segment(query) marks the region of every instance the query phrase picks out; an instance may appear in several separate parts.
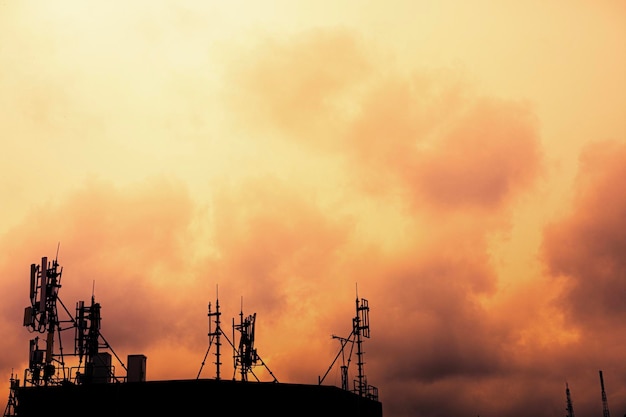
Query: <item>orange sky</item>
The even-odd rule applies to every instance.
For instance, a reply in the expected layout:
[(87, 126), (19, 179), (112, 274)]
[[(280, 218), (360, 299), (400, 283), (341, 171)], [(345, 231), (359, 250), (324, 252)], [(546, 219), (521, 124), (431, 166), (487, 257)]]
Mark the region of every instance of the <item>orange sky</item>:
[[(565, 381), (571, 389), (577, 415), (601, 413), (598, 370), (602, 368), (611, 412), (626, 414), (626, 299), (626, 195), (623, 184), (626, 162), (626, 4), (622, 1), (385, 1), (235, 1), (0, 2), (0, 194), (0, 269), (3, 275), (0, 297), (1, 407), (6, 401), (12, 369), (22, 378), (30, 335), (21, 325), (30, 265), (55, 254), (60, 242), (59, 262), (64, 268), (61, 298), (70, 308), (94, 294), (102, 305), (103, 333), (118, 355), (147, 354), (149, 379), (195, 378), (208, 345), (206, 308), (218, 291), (226, 322), (237, 315), (243, 298), (244, 314), (257, 313), (257, 349), (280, 382), (314, 383), (327, 369), (340, 346), (331, 334), (348, 335), (354, 310), (355, 286), (370, 305), (372, 338), (365, 342), (367, 382), (378, 387), (386, 417), (453, 415), (555, 416), (565, 413)], [(336, 372), (329, 383), (339, 384)]]

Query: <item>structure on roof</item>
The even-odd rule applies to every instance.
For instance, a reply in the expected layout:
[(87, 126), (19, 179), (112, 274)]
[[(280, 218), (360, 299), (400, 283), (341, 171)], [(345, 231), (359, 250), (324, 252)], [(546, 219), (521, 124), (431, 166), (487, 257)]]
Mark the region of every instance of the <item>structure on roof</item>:
[[(232, 322), (233, 332), (232, 340), (222, 331), (219, 299), (215, 304), (215, 311), (208, 305), (209, 329), (209, 344), (196, 379), (152, 381), (146, 379), (146, 356), (139, 354), (128, 355), (125, 365), (101, 333), (101, 309), (92, 292), (91, 302), (87, 305), (82, 301), (77, 302), (74, 316), (65, 306), (59, 297), (62, 269), (55, 258), (51, 263), (47, 257), (43, 257), (40, 264), (32, 264), (30, 270), (29, 305), (25, 308), (23, 325), (36, 336), (29, 341), (29, 363), (22, 382), (11, 374), (9, 400), (3, 416), (38, 417), (44, 415), (105, 417), (146, 415), (165, 416), (197, 415), (200, 409), (207, 415), (248, 416), (252, 413), (277, 416), (382, 417), (382, 405), (378, 400), (377, 389), (368, 385), (364, 370), (362, 338), (369, 338), (369, 308), (366, 300), (357, 298), (356, 311), (351, 334), (346, 338), (340, 338), (342, 355), (347, 345), (356, 346), (358, 371), (354, 387), (351, 391), (347, 384), (348, 366), (342, 364), (342, 388), (322, 384), (324, 378), (318, 378), (318, 385), (304, 384), (280, 383), (261, 358), (255, 345), (256, 313), (246, 316), (241, 310), (238, 323)], [(222, 338), (226, 339), (233, 349), (233, 380), (223, 380), (221, 373)], [(216, 377), (212, 379), (201, 379), (200, 375), (212, 346), (215, 346)], [(264, 366), (274, 380), (261, 383), (254, 372), (255, 366)], [(64, 351), (63, 336), (73, 330), (73, 351)], [(233, 402), (230, 408), (228, 404), (215, 408), (214, 404), (229, 400)], [(239, 341), (235, 342), (235, 332), (239, 333)]]
[(603, 417), (610, 417), (610, 416), (607, 397), (605, 390), (603, 375), (602, 370), (600, 370), (599, 373), (600, 380), (601, 386), (601, 394), (603, 413)]
[(566, 383), (566, 410), (567, 412), (566, 417), (574, 417), (573, 405), (568, 384)]
[[(219, 299), (216, 299), (216, 309), (214, 313), (211, 308), (211, 303), (208, 304), (209, 330), (208, 334), (209, 338), (209, 344), (196, 379), (199, 379), (209, 353), (212, 346), (215, 345), (215, 350), (216, 379), (221, 380), (221, 338), (224, 337), (233, 349), (233, 380), (236, 379), (236, 375), (239, 370), (240, 377), (241, 381), (248, 381), (248, 375), (252, 374), (258, 383), (260, 381), (252, 369), (257, 366), (263, 366), (272, 377), (274, 382), (278, 382), (275, 376), (259, 355), (256, 348), (254, 347), (255, 331), (256, 313), (244, 317), (243, 306), (239, 313), (240, 319), (239, 324), (235, 324), (234, 317), (232, 324), (233, 332), (237, 331), (240, 334), (238, 347), (235, 346), (235, 342), (230, 340), (227, 335), (223, 333), (220, 319), (221, 315), (219, 303)], [(214, 323), (215, 330), (212, 329)]]
[[(346, 337), (342, 337), (334, 335), (332, 337), (340, 341), (341, 347), (327, 371), (323, 376), (318, 377), (318, 383), (321, 385), (339, 357), (342, 356), (341, 375), (341, 388), (345, 390), (350, 390), (349, 385), (349, 375), (348, 371), (354, 349), (356, 344), (357, 368), (357, 373), (356, 378), (353, 382), (353, 387), (351, 391), (360, 396), (372, 399), (378, 402), (378, 390), (375, 386), (368, 385), (364, 369), (365, 361), (364, 363), (363, 338), (370, 338), (369, 317), (369, 305), (366, 299), (359, 299), (357, 293), (356, 304), (356, 314), (353, 320), (351, 333)], [(346, 360), (346, 346), (350, 346)]]

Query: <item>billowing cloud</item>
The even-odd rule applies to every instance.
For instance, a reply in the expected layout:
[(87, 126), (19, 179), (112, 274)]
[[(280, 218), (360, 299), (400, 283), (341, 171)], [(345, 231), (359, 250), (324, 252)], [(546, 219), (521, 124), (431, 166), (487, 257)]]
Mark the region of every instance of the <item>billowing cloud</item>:
[(350, 168), (362, 188), (385, 196), (385, 191), (406, 193), (416, 204), (432, 206), (436, 209), (472, 210), (476, 208), (498, 209), (520, 190), (532, 183), (542, 171), (542, 155), (534, 114), (527, 104), (479, 96), (453, 71), (415, 71), (408, 76), (391, 66), (382, 70), (375, 54), (367, 52), (360, 40), (342, 31), (315, 31), (290, 42), (267, 41), (228, 69), (238, 86), (227, 94), (252, 127), (262, 125), (291, 142), (307, 146), (306, 151), (332, 150), (349, 157)]
[[(499, 245), (535, 249), (529, 235), (538, 235), (554, 185), (548, 176), (560, 173), (547, 156), (560, 132), (543, 127), (545, 110), (531, 99), (484, 91), (460, 67), (436, 69), (413, 65), (421, 60), (399, 55), (348, 25), (237, 34), (225, 20), (225, 7), (157, 2), (148, 14), (139, 3), (118, 16), (116, 6), (39, 11), (30, 18), (29, 6), (6, 6), (19, 41), (0, 51), (8, 75), (0, 81), (3, 125), (19, 140), (6, 145), (12, 157), (0, 182), (2, 193), (16, 197), (7, 203), (2, 226), (0, 264), (3, 273), (0, 324), (8, 334), (1, 342), (0, 369), (8, 376), (13, 367), (22, 373), (29, 334), (20, 325), (26, 300), (28, 267), (42, 256), (54, 257), (58, 243), (63, 275), (62, 300), (72, 312), (76, 301), (94, 298), (102, 304), (103, 334), (118, 354), (146, 353), (149, 379), (194, 378), (207, 348), (207, 304), (219, 297), (223, 327), (229, 338), (239, 314), (257, 313), (256, 344), (260, 355), (281, 382), (316, 383), (339, 351), (338, 338), (350, 334), (357, 295), (369, 300), (371, 338), (364, 340), (366, 381), (378, 388), (387, 417), (462, 415), (552, 416), (563, 412), (565, 380), (571, 385), (578, 414), (592, 414), (599, 404), (597, 369), (604, 367), (610, 402), (618, 410), (624, 408), (623, 325), (623, 235), (624, 202), (619, 185), (626, 155), (621, 143), (592, 145), (583, 152), (570, 210), (547, 228), (540, 258), (505, 250)], [(340, 384), (336, 366), (325, 383)], [(207, 358), (204, 377), (213, 374), (213, 359)], [(272, 20), (257, 7), (259, 19)], [(357, 361), (351, 357), (351, 380)]]
[[(501, 295), (499, 278), (489, 246), (492, 234), (508, 230), (512, 206), (545, 177), (543, 152), (533, 108), (526, 103), (481, 96), (449, 73), (416, 72), (409, 76), (386, 67), (384, 78), (377, 72), (374, 57), (365, 53), (357, 41), (348, 44), (359, 52), (344, 54), (364, 58), (367, 65), (355, 65), (354, 60), (334, 60), (348, 71), (358, 69), (355, 77), (344, 79), (342, 84), (326, 84), (313, 94), (290, 94), (288, 107), (284, 90), (252, 88), (245, 90), (254, 106), (235, 101), (245, 121), (263, 115), (264, 136), (276, 136), (267, 145), (296, 144), (296, 154), (320, 161), (341, 156), (340, 182), (358, 187), (346, 187), (338, 199), (358, 208), (353, 216), (353, 239), (365, 228), (369, 240), (354, 240), (340, 249), (351, 258), (346, 263), (335, 266), (341, 275), (358, 277), (360, 288), (374, 289), (371, 297), (373, 334), (367, 369), (386, 387), (382, 395), (392, 415), (416, 415), (458, 414), (465, 410), (506, 414), (530, 412), (539, 415), (557, 411), (566, 378), (583, 388), (578, 396), (580, 410), (591, 408), (594, 376), (588, 372), (596, 366), (593, 359), (581, 361), (580, 356), (563, 354), (563, 350), (575, 349), (591, 358), (598, 352), (582, 340), (580, 334), (564, 320), (561, 308), (552, 303), (562, 289), (559, 282), (541, 286), (542, 277), (532, 277), (527, 285), (519, 286), (516, 294)], [(296, 71), (291, 59), (271, 52), (275, 46), (251, 51), (241, 85), (250, 85), (251, 80), (269, 78), (275, 80), (290, 76), (290, 93), (307, 91), (307, 78)], [(389, 236), (373, 225), (384, 215), (400, 223), (400, 233), (393, 227), (394, 251), (384, 245)], [(326, 33), (320, 43), (309, 33), (305, 43), (321, 57), (333, 56)], [(325, 60), (308, 61), (304, 74), (322, 72)], [(282, 108), (278, 118), (256, 110), (261, 101), (270, 109)], [(326, 106), (311, 113), (307, 99), (338, 109), (330, 115)], [(488, 394), (497, 391), (504, 385), (510, 386), (499, 401)], [(381, 209), (376, 218), (363, 206)], [(335, 44), (346, 46), (343, 32)], [(292, 49), (292, 55), (298, 58), (304, 51)], [(455, 402), (444, 400), (456, 393)], [(290, 51), (288, 41), (280, 50)]]
[[(622, 364), (625, 328), (624, 323), (625, 305), (623, 296), (626, 290), (625, 264), (623, 255), (626, 244), (625, 226), (626, 212), (626, 200), (620, 184), (625, 172), (626, 148), (622, 142), (592, 142), (584, 150), (580, 157), (573, 199), (561, 217), (555, 220), (545, 229), (542, 255), (552, 280), (561, 286), (560, 294), (552, 301), (564, 315), (565, 323), (578, 334), (578, 366), (572, 364), (571, 373), (588, 375), (584, 389), (600, 392), (598, 374), (589, 374), (589, 370), (604, 369), (606, 380), (611, 374), (613, 388), (617, 386), (618, 391), (612, 394), (613, 404), (623, 409), (623, 389), (619, 384), (626, 370)], [(583, 406), (589, 409), (591, 401), (584, 393)], [(588, 368), (582, 371), (580, 364), (585, 364)]]
[(566, 278), (566, 287), (562, 299), (562, 306), (575, 325), (594, 326), (613, 326), (624, 321), (626, 306), (623, 296), (626, 292), (626, 261), (623, 255), (626, 250), (626, 198), (621, 187), (621, 180), (626, 172), (626, 147), (620, 143), (597, 143), (589, 146), (581, 156), (575, 196), (570, 213), (546, 229), (545, 244), (546, 261), (552, 275)]
[[(386, 387), (382, 394), (392, 415), (432, 415), (439, 411), (453, 413), (471, 405), (488, 410), (510, 412), (521, 404), (491, 402), (485, 395), (472, 396), (499, 385), (503, 379), (516, 377), (520, 365), (514, 356), (522, 329), (529, 326), (530, 315), (513, 326), (510, 318), (499, 320), (480, 301), (497, 295), (498, 277), (489, 255), (489, 235), (507, 227), (508, 209), (518, 195), (528, 190), (542, 174), (541, 147), (532, 110), (524, 104), (478, 96), (459, 77), (449, 73), (415, 72), (408, 76), (387, 67), (381, 77), (374, 57), (366, 52), (356, 38), (348, 43), (344, 32), (307, 33), (305, 39), (254, 49), (241, 64), (247, 71), (231, 71), (241, 77), (236, 84), (246, 86), (247, 102), (234, 100), (246, 121), (261, 116), (266, 135), (278, 137), (270, 145), (295, 144), (311, 159), (342, 158), (339, 181), (357, 187), (346, 187), (336, 200), (353, 207), (355, 200), (380, 209), (374, 216), (360, 205), (350, 218), (353, 227), (335, 250), (347, 258), (341, 265), (326, 256), (319, 257), (329, 276), (353, 277), (372, 305), (372, 339), (367, 368)], [(386, 215), (403, 225), (394, 237), (394, 250), (387, 251), (384, 243), (389, 237), (375, 225)], [(312, 91), (310, 79), (331, 73), (334, 81)], [(428, 401), (434, 398), (442, 399), (455, 389), (468, 393), (454, 403)], [(256, 84), (257, 80), (289, 80), (289, 89), (268, 82)], [(280, 238), (286, 221), (276, 216), (276, 235)], [(262, 217), (251, 223), (252, 230), (266, 223)], [(343, 56), (336, 60), (336, 48), (342, 48)], [(364, 235), (358, 233), (362, 229), (378, 231)], [(305, 59), (315, 50), (317, 59)], [(332, 286), (318, 289), (330, 294)], [(290, 258), (291, 248), (279, 264)], [(270, 112), (279, 108), (279, 118)]]
[(452, 207), (463, 210), (474, 206), (483, 207), (498, 207), (531, 182), (537, 179), (541, 162), (541, 151), (532, 114), (526, 107), (515, 103), (485, 99), (472, 104), (471, 108), (466, 111), (443, 138), (437, 149), (419, 157), (415, 164), (415, 177), (416, 187), (424, 193), (427, 201), (433, 201), (437, 207)]
[(215, 220), (214, 234), (215, 244), (218, 251), (216, 262), (216, 274), (235, 289), (241, 287), (248, 294), (262, 293), (268, 311), (279, 316), (298, 308), (298, 302), (304, 302), (305, 295), (316, 295), (316, 288), (328, 288), (334, 281), (331, 271), (341, 257), (340, 250), (346, 242), (351, 226), (349, 218), (333, 218), (302, 190), (294, 189), (278, 179), (263, 178), (244, 184), (239, 188), (219, 190), (215, 195), (213, 216)]
[(334, 129), (341, 129), (344, 118), (351, 113), (352, 94), (359, 92), (360, 85), (371, 73), (371, 63), (360, 45), (360, 41), (351, 31), (318, 29), (305, 32), (285, 40), (261, 36), (252, 47), (237, 52), (227, 60), (226, 75), (228, 82), (222, 91), (237, 112), (239, 120), (246, 120), (245, 127), (252, 127), (262, 132), (283, 133), (295, 140), (307, 142), (312, 146), (334, 147), (337, 138), (332, 134)]
[[(5, 235), (2, 241), (11, 243), (12, 252), (2, 254), (2, 267), (11, 277), (4, 289), (5, 293), (13, 295), (2, 305), (2, 317), (13, 324), (11, 334), (19, 335), (20, 315), (28, 301), (28, 276), (30, 263), (40, 264), (41, 257), (47, 256), (50, 261), (57, 256), (62, 267), (60, 299), (71, 315), (75, 315), (76, 301), (83, 300), (88, 305), (93, 294), (102, 307), (103, 334), (114, 348), (126, 353), (130, 350), (143, 349), (152, 344), (174, 339), (179, 343), (187, 332), (183, 329), (191, 323), (186, 313), (191, 311), (179, 296), (186, 293), (193, 278), (188, 272), (188, 264), (193, 264), (189, 250), (195, 235), (190, 227), (194, 218), (193, 206), (185, 189), (181, 184), (161, 179), (156, 179), (127, 189), (119, 189), (105, 182), (92, 180), (58, 203), (53, 201), (36, 207), (26, 215), (23, 224)], [(59, 317), (65, 321), (70, 318), (59, 305)], [(13, 349), (27, 356), (27, 350)]]

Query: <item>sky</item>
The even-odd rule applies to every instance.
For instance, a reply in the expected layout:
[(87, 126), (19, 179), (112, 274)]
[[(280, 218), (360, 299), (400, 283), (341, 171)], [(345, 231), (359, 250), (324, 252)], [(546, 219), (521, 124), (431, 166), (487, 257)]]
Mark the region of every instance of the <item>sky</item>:
[[(22, 379), (28, 360), (29, 331), (22, 326), (31, 264), (56, 257), (63, 269), (60, 299), (73, 312), (76, 301), (94, 298), (102, 305), (102, 333), (117, 355), (146, 354), (148, 380), (215, 377), (214, 355), (201, 365), (209, 344), (207, 306), (219, 299), (225, 333), (231, 333), (233, 319), (256, 312), (256, 349), (279, 382), (316, 384), (341, 349), (335, 336), (349, 336), (357, 297), (369, 300), (370, 338), (363, 340), (367, 384), (377, 387), (385, 417), (486, 416), (563, 416), (568, 383), (576, 415), (601, 415), (600, 369), (603, 373), (609, 408), (614, 415), (626, 414), (626, 137), (626, 5), (625, 1), (396, 0), (144, 1), (0, 1), (0, 333), (0, 407), (5, 407), (11, 373)], [(339, 370), (333, 367), (323, 383), (340, 386)], [(233, 372), (226, 354), (223, 376)], [(260, 366), (258, 378), (268, 380), (268, 373)]]

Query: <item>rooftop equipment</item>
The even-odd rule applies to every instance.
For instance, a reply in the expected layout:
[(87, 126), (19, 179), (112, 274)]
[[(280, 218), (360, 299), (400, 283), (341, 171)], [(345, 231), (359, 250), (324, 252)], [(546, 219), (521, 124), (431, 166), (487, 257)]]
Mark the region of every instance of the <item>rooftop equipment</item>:
[[(362, 397), (366, 397), (378, 401), (378, 390), (375, 386), (368, 385), (366, 376), (364, 370), (365, 363), (363, 358), (364, 352), (362, 346), (364, 338), (370, 338), (369, 315), (369, 309), (368, 300), (362, 298), (359, 300), (357, 293), (356, 302), (356, 314), (352, 321), (352, 330), (349, 336), (344, 338), (334, 335), (332, 337), (340, 341), (341, 347), (339, 351), (324, 375), (318, 378), (318, 384), (321, 385), (339, 357), (342, 356), (341, 375), (341, 388), (345, 390), (349, 390), (348, 375), (348, 364), (352, 361), (350, 360), (356, 344), (357, 366), (357, 375), (353, 385), (352, 391)], [(348, 344), (350, 344), (350, 349), (348, 355), (347, 364), (345, 351)]]

